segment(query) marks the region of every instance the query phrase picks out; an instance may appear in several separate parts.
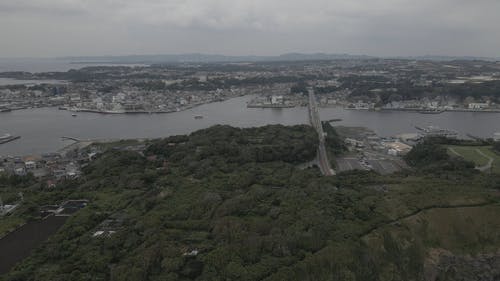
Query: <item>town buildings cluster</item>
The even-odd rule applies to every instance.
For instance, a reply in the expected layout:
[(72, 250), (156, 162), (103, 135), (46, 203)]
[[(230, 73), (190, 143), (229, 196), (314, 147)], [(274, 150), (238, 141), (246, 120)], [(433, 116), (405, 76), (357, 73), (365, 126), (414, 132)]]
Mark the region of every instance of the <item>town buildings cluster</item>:
[(97, 154), (103, 151), (98, 145), (93, 145), (92, 142), (81, 143), (77, 142), (58, 152), (46, 153), (40, 155), (20, 156), (6, 156), (0, 157), (0, 175), (21, 176), (32, 176), (38, 181), (42, 183), (45, 188), (54, 188), (58, 182), (65, 180), (70, 180), (79, 178), (82, 173), (81, 169), (90, 162), (96, 158)]
[(422, 110), (433, 111), (456, 110), (481, 111), (499, 110), (500, 72), (500, 63), (483, 61), (429, 61), (376, 59), (362, 60), (347, 60), (302, 62), (194, 64), (184, 64), (125, 67), (91, 67), (65, 72), (35, 73), (0, 73), (0, 77), (35, 80), (50, 79), (51, 83), (0, 86), (0, 112), (23, 108), (56, 106), (62, 109), (108, 113), (158, 113), (178, 111), (199, 105), (245, 95), (256, 95), (250, 106), (265, 107), (283, 107), (300, 106), (308, 103), (304, 93), (304, 84), (314, 85), (321, 106), (341, 106), (352, 109), (405, 110)]
[[(198, 105), (246, 95), (254, 95), (248, 107), (259, 107), (282, 108), (307, 105), (306, 87), (313, 86), (320, 106), (340, 106), (348, 109), (371, 110), (410, 110), (425, 113), (439, 113), (445, 111), (500, 111), (500, 63), (485, 61), (425, 61), (402, 59), (347, 59), (331, 61), (263, 62), (244, 63), (178, 64), (129, 67), (124, 66), (104, 67), (90, 67), (64, 72), (33, 73), (19, 72), (0, 73), (0, 77), (40, 81), (34, 84), (0, 86), (0, 112), (33, 107), (57, 107), (68, 110), (104, 113), (163, 113), (184, 110)], [(6, 157), (0, 160), (0, 173), (23, 175), (30, 174), (45, 181), (49, 185), (61, 179), (74, 178), (80, 176), (80, 167), (90, 160), (92, 151), (60, 154), (47, 154), (36, 157)], [(408, 147), (396, 143), (382, 148), (392, 155), (400, 155), (408, 151)], [(433, 128), (424, 133), (433, 134), (457, 135), (456, 133)]]

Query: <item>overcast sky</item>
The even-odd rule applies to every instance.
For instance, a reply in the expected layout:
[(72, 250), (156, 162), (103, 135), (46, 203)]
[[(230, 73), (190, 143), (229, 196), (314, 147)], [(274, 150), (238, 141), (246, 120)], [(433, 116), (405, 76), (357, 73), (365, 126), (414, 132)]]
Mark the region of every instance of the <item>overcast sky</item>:
[(466, 55), (500, 57), (500, 0), (494, 0), (0, 0), (0, 57), (37, 57), (79, 55), (173, 54), (198, 52), (203, 53), (233, 55), (273, 55), (290, 52), (316, 52), (362, 54), (387, 56), (398, 55)]

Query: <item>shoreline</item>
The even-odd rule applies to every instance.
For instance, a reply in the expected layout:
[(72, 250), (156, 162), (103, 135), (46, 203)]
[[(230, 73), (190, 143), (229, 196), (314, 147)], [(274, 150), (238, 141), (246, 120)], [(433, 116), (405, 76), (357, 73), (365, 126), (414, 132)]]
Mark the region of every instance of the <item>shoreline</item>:
[(440, 114), (446, 112), (463, 112), (486, 113), (500, 113), (500, 109), (489, 109), (485, 110), (475, 109), (445, 109), (439, 110), (417, 109), (403, 109), (405, 108), (397, 109), (383, 109), (361, 108), (349, 108), (345, 107), (342, 109), (349, 110), (360, 111), (383, 112), (389, 112), (393, 111), (398, 112), (408, 112), (424, 114)]
[(55, 108), (63, 111), (74, 112), (93, 113), (97, 114), (110, 115), (118, 115), (127, 114), (131, 115), (138, 114), (163, 114), (174, 113), (188, 110), (204, 105), (213, 103), (222, 102), (235, 98), (246, 96), (252, 96), (251, 95), (242, 95), (220, 99), (215, 100), (208, 102), (199, 103), (193, 104), (186, 106), (177, 108), (176, 110), (154, 111), (141, 110), (135, 111), (122, 111), (104, 110), (85, 108), (68, 108), (63, 106), (57, 105), (44, 106), (34, 107), (24, 107), (8, 108), (0, 110), (0, 113), (11, 113), (15, 111), (21, 110), (32, 109)]
[(268, 104), (270, 105), (262, 104), (247, 104), (247, 108), (267, 108), (276, 109), (291, 108), (300, 107), (296, 105), (274, 105)]
[[(155, 114), (163, 114), (174, 113), (184, 111), (208, 104), (226, 101), (235, 98), (247, 96), (254, 96), (251, 94), (247, 95), (242, 95), (215, 100), (207, 102), (198, 103), (169, 110), (154, 110), (150, 111), (146, 110), (135, 110), (137, 111), (129, 110), (119, 111), (94, 109), (88, 108), (73, 108), (57, 105), (33, 107), (24, 107), (6, 108), (0, 109), (0, 113), (9, 113), (20, 110), (47, 108), (57, 108), (60, 110), (65, 110), (71, 112), (76, 112), (91, 113), (107, 115), (120, 115), (124, 114), (126, 115)], [(324, 105), (318, 104), (318, 108), (342, 108), (343, 110), (381, 112), (407, 112), (425, 114), (440, 114), (446, 112), (462, 112), (485, 113), (500, 113), (500, 109), (469, 109), (465, 108), (449, 109), (428, 109), (406, 108), (381, 109), (367, 108), (354, 108), (344, 107), (340, 105)], [(283, 109), (305, 107), (301, 104), (291, 105), (277, 105), (255, 104), (247, 103), (246, 108), (279, 109)]]

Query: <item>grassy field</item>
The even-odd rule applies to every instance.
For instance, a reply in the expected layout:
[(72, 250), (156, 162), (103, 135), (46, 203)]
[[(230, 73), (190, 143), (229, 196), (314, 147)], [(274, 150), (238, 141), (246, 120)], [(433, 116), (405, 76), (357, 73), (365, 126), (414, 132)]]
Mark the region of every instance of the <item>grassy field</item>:
[[(498, 219), (498, 214), (500, 207), (498, 204), (475, 207), (438, 208), (425, 211), (413, 216), (400, 221), (400, 227), (388, 226), (383, 230), (388, 230), (395, 233), (408, 231), (418, 236), (427, 247), (444, 248), (455, 252), (468, 253), (476, 253), (481, 252), (496, 251), (500, 242), (500, 236), (497, 234), (500, 229), (500, 222)], [(379, 230), (378, 233), (383, 232)]]
[(493, 159), (492, 168), (492, 172), (500, 173), (500, 156), (492, 150), (491, 146), (459, 146), (449, 145), (447, 147), (449, 155), (462, 157), (466, 160), (474, 162), (478, 167), (484, 166), (488, 164), (490, 158)]

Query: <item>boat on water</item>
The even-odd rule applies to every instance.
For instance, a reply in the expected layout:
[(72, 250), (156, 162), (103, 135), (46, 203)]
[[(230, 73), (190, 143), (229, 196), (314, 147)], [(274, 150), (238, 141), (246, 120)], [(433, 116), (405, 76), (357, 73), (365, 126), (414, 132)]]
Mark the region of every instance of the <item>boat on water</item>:
[(10, 138), (13, 136), (10, 134), (5, 134), (1, 136), (0, 135), (0, 140), (5, 140)]
[(77, 117), (77, 115), (78, 114), (74, 113), (70, 115), (73, 117)]
[(0, 144), (8, 143), (9, 142), (16, 140), (20, 138), (20, 136), (13, 136), (10, 134), (5, 134), (1, 136), (0, 137)]
[(195, 115), (194, 118), (197, 119), (203, 119), (203, 116), (201, 115)]

